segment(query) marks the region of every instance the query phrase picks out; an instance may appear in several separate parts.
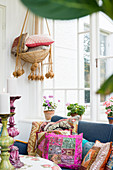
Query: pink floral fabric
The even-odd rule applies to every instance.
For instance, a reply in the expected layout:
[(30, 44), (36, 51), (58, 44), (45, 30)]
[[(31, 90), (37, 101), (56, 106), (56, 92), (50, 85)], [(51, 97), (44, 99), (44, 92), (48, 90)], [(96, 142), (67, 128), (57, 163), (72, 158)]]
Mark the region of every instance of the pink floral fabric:
[(83, 134), (77, 135), (62, 135), (50, 134), (46, 134), (45, 137), (45, 142), (44, 149), (42, 155), (43, 157), (52, 161), (57, 164), (61, 167), (65, 167), (67, 168), (74, 169), (78, 170), (80, 168), (82, 157), (82, 140)]

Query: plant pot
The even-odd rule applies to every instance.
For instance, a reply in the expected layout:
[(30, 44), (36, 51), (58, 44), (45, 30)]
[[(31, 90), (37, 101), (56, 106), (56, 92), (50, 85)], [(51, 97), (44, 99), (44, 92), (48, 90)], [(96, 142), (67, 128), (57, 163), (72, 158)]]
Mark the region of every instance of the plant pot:
[(108, 117), (109, 124), (113, 124), (113, 116), (108, 116), (107, 119)]
[[(77, 113), (72, 113), (71, 116), (74, 117), (78, 115)], [(82, 120), (82, 114), (79, 119), (80, 120)]]
[(44, 111), (46, 121), (47, 120), (51, 120), (51, 118), (54, 114), (55, 111), (53, 110), (46, 110), (48, 111)]

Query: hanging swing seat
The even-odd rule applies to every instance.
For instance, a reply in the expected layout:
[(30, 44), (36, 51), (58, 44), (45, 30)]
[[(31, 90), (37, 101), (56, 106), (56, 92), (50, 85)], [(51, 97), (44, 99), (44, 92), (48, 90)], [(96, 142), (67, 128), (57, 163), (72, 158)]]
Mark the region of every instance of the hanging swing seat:
[[(23, 67), (25, 63), (22, 66), (21, 60), (25, 60), (24, 61), (32, 64), (31, 68), (31, 72), (28, 77), (28, 80), (39, 80), (43, 81), (44, 80), (43, 71), (43, 61), (48, 55), (48, 71), (45, 75), (46, 78), (53, 78), (54, 76), (53, 70), (52, 67), (52, 57), (51, 53), (52, 48), (51, 47), (51, 43), (48, 47), (49, 43), (46, 48), (39, 49), (37, 50), (32, 48), (32, 50), (30, 51), (22, 52), (22, 49), (25, 43), (23, 37), (22, 39), (23, 33), (23, 32), (26, 22), (28, 18), (28, 12), (27, 10), (24, 22), (22, 28), (21, 33), (19, 37), (17, 48), (17, 52), (16, 61), (15, 71), (13, 73), (14, 77), (18, 78), (19, 76), (23, 75), (25, 71), (24, 71)], [(50, 36), (50, 33), (47, 21), (46, 19), (46, 23), (49, 34)], [(53, 40), (52, 43), (54, 42)], [(40, 71), (41, 69), (41, 73)]]
[(41, 62), (46, 58), (49, 53), (50, 49), (41, 49), (43, 50), (31, 51), (32, 52), (19, 53), (20, 58), (25, 61), (34, 64), (32, 63), (37, 63)]

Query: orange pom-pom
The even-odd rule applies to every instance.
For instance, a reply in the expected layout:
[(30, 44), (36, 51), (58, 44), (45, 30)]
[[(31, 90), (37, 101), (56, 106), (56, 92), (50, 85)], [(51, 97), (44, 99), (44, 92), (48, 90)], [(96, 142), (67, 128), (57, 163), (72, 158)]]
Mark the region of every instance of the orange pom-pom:
[(31, 78), (31, 80), (35, 80), (35, 75), (32, 75)]
[(42, 81), (44, 80), (44, 76), (42, 74), (40, 77), (41, 82)]
[(47, 79), (50, 77), (49, 73), (46, 73), (45, 76)]
[(15, 70), (13, 73), (14, 78), (15, 77), (17, 76), (17, 72)]
[(21, 76), (22, 74), (22, 70), (18, 69), (17, 72), (17, 76)]
[(28, 77), (28, 80), (31, 80), (31, 73)]
[(34, 63), (33, 65), (36, 69), (38, 67), (38, 63)]

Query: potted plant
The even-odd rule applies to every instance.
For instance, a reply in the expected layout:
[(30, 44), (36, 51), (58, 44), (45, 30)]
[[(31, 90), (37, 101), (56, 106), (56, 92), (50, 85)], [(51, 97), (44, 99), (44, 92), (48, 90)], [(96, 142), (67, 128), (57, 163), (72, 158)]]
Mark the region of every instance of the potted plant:
[[(43, 105), (42, 105), (44, 108), (44, 112), (46, 120), (50, 120), (51, 118), (54, 114), (56, 107), (57, 109), (57, 104), (52, 102), (51, 99), (52, 98), (54, 97), (52, 96), (48, 96), (49, 99), (48, 100), (46, 96), (43, 96)], [(60, 100), (57, 101), (60, 102)]]
[(85, 106), (79, 105), (77, 104), (79, 103), (74, 103), (76, 104), (67, 104), (67, 110), (69, 110), (69, 113), (68, 111), (67, 116), (73, 116), (71, 117), (78, 115), (82, 118), (83, 113), (84, 115), (85, 110)]
[(113, 96), (111, 97), (106, 101), (102, 104), (104, 105), (106, 110), (108, 111), (104, 112), (107, 114), (107, 117), (109, 121), (109, 124), (113, 124)]

